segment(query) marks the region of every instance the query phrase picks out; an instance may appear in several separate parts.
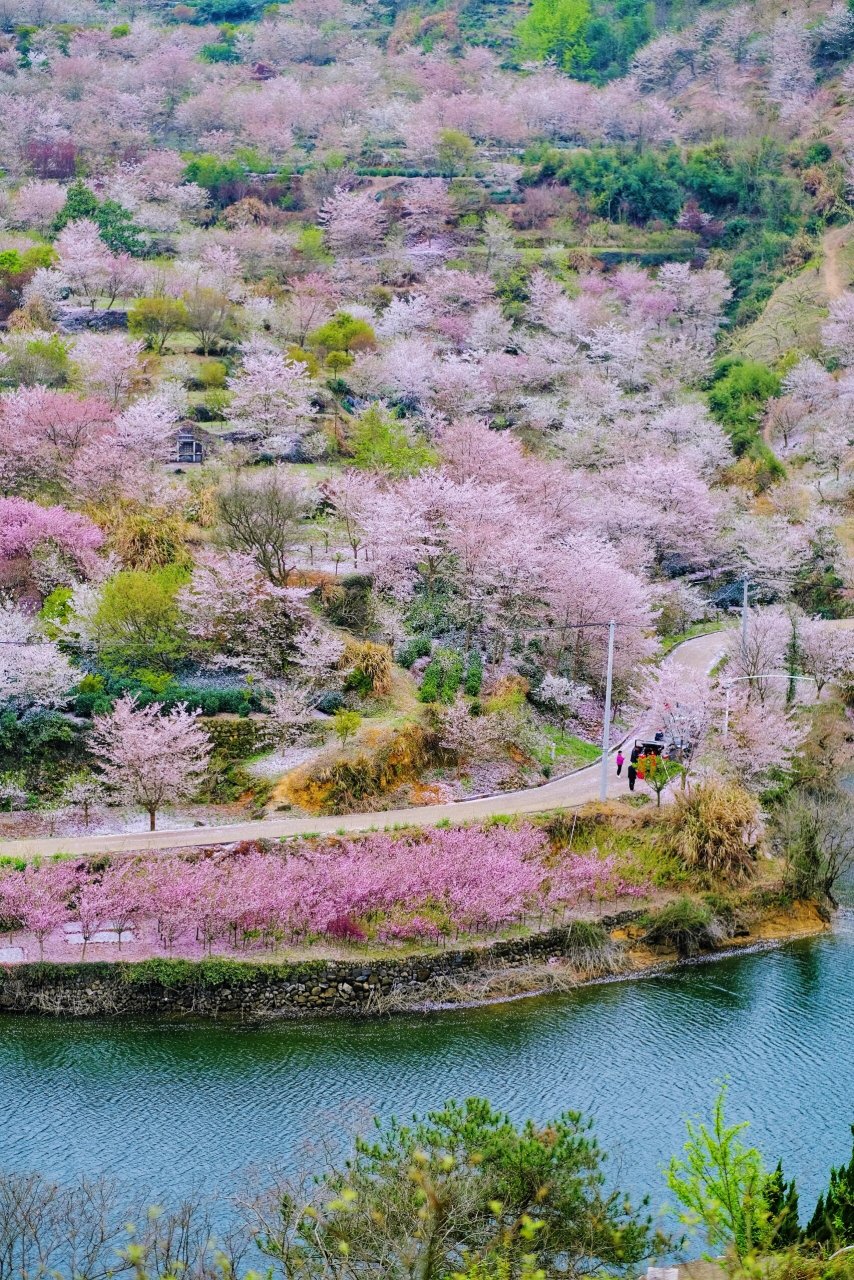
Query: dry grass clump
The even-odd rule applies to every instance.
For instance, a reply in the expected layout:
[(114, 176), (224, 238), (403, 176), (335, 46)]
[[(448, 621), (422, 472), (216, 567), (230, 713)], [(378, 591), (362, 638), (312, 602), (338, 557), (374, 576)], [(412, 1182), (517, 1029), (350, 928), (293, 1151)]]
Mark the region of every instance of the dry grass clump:
[(731, 882), (748, 879), (752, 874), (756, 855), (758, 807), (753, 797), (737, 783), (708, 780), (678, 795), (670, 813), (665, 839), (666, 846), (686, 868)]
[(370, 641), (364, 641), (346, 645), (345, 662), (364, 677), (374, 694), (381, 696), (388, 695), (392, 690), (392, 679), (393, 663), (391, 649), (386, 645), (374, 643)]
[(410, 723), (395, 731), (385, 731), (376, 745), (351, 757), (336, 760), (331, 763), (314, 762), (293, 773), (287, 781), (286, 796), (290, 802), (309, 812), (339, 814), (378, 809), (382, 797), (399, 786), (417, 779), (437, 759), (438, 743), (436, 735), (418, 724)]

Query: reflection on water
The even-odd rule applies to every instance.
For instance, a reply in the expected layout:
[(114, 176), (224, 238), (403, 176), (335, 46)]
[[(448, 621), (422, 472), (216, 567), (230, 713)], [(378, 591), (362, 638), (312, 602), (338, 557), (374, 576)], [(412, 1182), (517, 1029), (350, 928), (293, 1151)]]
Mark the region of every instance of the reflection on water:
[(836, 936), (651, 978), (591, 987), (571, 996), (479, 1010), (376, 1022), (280, 1024), (256, 1028), (217, 1024), (0, 1019), (0, 1164), (6, 1168), (37, 1168), (59, 1177), (107, 1171), (136, 1187), (175, 1194), (192, 1186), (228, 1194), (247, 1167), (299, 1159), (300, 1147), (321, 1135), (342, 1135), (353, 1117), (424, 1109), (454, 1095), (485, 1094), (519, 1118), (529, 1113), (542, 1120), (567, 1107), (588, 1111), (629, 1189), (652, 1191), (654, 1204), (665, 1199), (661, 1165), (683, 1142), (683, 1116), (708, 1111), (718, 1080), (729, 1077), (732, 1114), (752, 1120), (754, 1141), (798, 1176), (807, 1205), (831, 1163), (847, 1156), (854, 1110), (854, 915), (845, 914)]

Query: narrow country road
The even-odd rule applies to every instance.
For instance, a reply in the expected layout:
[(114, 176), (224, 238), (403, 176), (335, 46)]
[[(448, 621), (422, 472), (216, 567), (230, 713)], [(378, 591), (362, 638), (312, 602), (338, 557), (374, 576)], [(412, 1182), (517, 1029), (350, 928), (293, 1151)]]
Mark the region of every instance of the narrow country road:
[[(398, 825), (430, 825), (443, 820), (462, 822), (504, 814), (534, 813), (554, 808), (572, 807), (599, 798), (600, 763), (537, 787), (464, 801), (379, 812), (307, 818), (273, 818), (221, 826), (112, 835), (23, 839), (0, 841), (0, 855), (34, 856), (58, 853), (85, 854), (198, 846), (252, 839), (392, 827)], [(684, 642), (666, 662), (674, 662), (696, 671), (709, 672), (724, 651), (724, 633), (717, 632)], [(628, 792), (627, 776), (616, 779), (613, 761), (609, 770), (609, 797)]]

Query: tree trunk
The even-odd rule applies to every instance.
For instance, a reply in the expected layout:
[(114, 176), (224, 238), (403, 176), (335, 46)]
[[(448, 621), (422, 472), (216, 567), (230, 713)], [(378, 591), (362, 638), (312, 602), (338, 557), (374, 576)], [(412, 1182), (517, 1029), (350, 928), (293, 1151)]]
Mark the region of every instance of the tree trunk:
[(153, 832), (156, 828), (156, 809), (148, 809), (149, 815), (150, 825), (149, 830)]

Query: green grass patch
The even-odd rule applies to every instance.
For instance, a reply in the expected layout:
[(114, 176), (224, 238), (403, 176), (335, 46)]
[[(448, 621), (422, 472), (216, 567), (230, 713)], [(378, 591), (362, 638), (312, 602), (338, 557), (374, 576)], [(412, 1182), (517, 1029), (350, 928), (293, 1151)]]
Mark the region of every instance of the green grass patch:
[(535, 757), (541, 766), (551, 765), (555, 763), (567, 764), (572, 768), (581, 767), (590, 764), (600, 758), (601, 752), (599, 746), (567, 733), (558, 727), (548, 725), (543, 727), (543, 734), (547, 741), (534, 750)]

